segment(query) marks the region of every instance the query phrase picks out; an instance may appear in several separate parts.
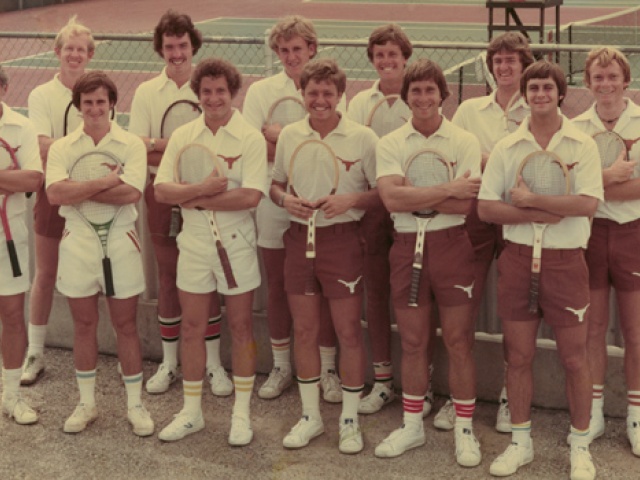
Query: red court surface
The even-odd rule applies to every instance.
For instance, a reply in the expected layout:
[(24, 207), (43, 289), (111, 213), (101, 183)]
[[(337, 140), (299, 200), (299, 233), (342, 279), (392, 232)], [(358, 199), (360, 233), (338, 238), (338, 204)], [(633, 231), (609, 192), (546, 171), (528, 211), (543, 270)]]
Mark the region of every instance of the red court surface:
[[(285, 15), (298, 14), (314, 19), (354, 20), (389, 22), (416, 22), (487, 23), (488, 13), (484, 5), (453, 5), (449, 2), (443, 5), (423, 4), (367, 4), (343, 2), (305, 2), (301, 0), (277, 0), (273, 1), (257, 0), (183, 0), (178, 3), (174, 0), (79, 0), (74, 2), (7, 13), (0, 15), (0, 31), (28, 31), (51, 32), (56, 31), (74, 14), (78, 14), (81, 21), (91, 27), (95, 32), (134, 33), (151, 30), (162, 13), (171, 8), (186, 12), (197, 22), (222, 17), (249, 18), (279, 18)], [(622, 8), (563, 6), (561, 10), (561, 22), (565, 24), (622, 10)], [(519, 12), (523, 21), (527, 23), (537, 19), (537, 10)], [(547, 11), (546, 23), (551, 25), (555, 22), (554, 9), (550, 7)]]

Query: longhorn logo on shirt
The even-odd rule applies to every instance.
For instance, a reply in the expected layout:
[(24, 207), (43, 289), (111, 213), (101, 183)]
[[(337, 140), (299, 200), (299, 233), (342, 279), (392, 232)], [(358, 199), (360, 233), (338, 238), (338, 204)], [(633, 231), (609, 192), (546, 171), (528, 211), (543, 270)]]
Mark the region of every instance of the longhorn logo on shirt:
[(227, 163), (228, 168), (230, 171), (233, 167), (233, 164), (239, 159), (240, 159), (242, 155), (239, 155), (235, 157), (228, 157), (218, 154), (218, 158), (219, 156), (223, 161)]
[(566, 166), (568, 171), (571, 171), (578, 163), (579, 162), (576, 162), (569, 164), (567, 162)]
[(336, 156), (337, 159), (344, 165), (347, 172), (349, 172), (351, 167), (357, 163), (361, 161), (361, 159), (358, 159), (354, 161), (349, 161), (345, 160), (340, 157)]

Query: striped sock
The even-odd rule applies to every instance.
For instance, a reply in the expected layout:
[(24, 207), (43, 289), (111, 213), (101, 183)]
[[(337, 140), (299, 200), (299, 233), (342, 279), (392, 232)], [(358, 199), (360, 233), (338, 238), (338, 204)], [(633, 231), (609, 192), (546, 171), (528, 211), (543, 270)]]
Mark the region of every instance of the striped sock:
[(12, 369), (8, 369), (2, 368), (2, 400), (3, 402), (16, 397), (20, 395), (20, 381), (22, 372), (22, 368)]
[(203, 380), (191, 381), (183, 380), (183, 396), (184, 404), (183, 411), (193, 414), (198, 414), (201, 410), (202, 387), (203, 383)]
[(47, 325), (34, 325), (30, 323), (28, 325), (28, 349), (27, 356), (43, 355), (44, 351), (44, 348), (47, 330)]
[(375, 382), (383, 383), (390, 388), (392, 387), (393, 377), (393, 371), (391, 362), (374, 362), (373, 365), (374, 370)]
[(576, 428), (572, 425), (570, 429), (570, 445), (573, 447), (584, 447), (588, 448), (590, 443), (589, 427), (584, 430), (580, 430)]
[(282, 339), (278, 339), (270, 338), (274, 364), (274, 367), (277, 367), (283, 370), (291, 371), (290, 348), (290, 337)]
[(221, 327), (220, 323), (223, 316), (219, 315), (209, 319), (205, 334), (206, 360), (206, 368), (208, 369), (221, 366), (220, 355), (220, 335)]
[(320, 346), (319, 348), (321, 360), (321, 372), (324, 373), (330, 371), (336, 371), (336, 364), (335, 360), (337, 352), (336, 347), (328, 347)]
[(320, 385), (319, 387), (320, 377), (314, 377), (306, 379), (298, 377), (298, 385), (302, 403), (302, 414), (311, 417), (309, 418), (321, 419), (319, 404), (320, 400)]
[(349, 418), (352, 419), (357, 420), (358, 416), (358, 408), (364, 387), (364, 384), (356, 387), (349, 387), (342, 384), (343, 400), (343, 406), (340, 420)]
[(517, 424), (512, 423), (512, 442), (522, 446), (526, 446), (530, 445), (531, 441), (531, 420), (523, 423)]
[(176, 367), (178, 363), (177, 353), (180, 333), (181, 317), (165, 318), (158, 316), (160, 327), (160, 332), (162, 341), (163, 357), (163, 363), (171, 367)]
[(629, 390), (628, 393), (628, 418), (635, 420), (640, 420), (640, 391), (633, 391)]
[(247, 377), (241, 377), (233, 375), (233, 379), (235, 392), (235, 402), (233, 408), (233, 415), (241, 416), (248, 420), (250, 417), (250, 402), (254, 384), (255, 376)]
[(472, 423), (472, 419), (475, 408), (475, 398), (470, 400), (459, 400), (452, 397), (452, 399), (456, 413), (456, 420), (455, 422), (456, 426), (466, 427), (470, 427)]
[(423, 419), (422, 415), (424, 406), (424, 396), (408, 395), (410, 394), (403, 393), (402, 397), (403, 401), (403, 421), (405, 425), (410, 424), (414, 425), (422, 423)]
[(79, 389), (80, 397), (80, 403), (89, 406), (95, 406), (95, 393), (96, 373), (96, 369), (85, 371), (76, 370), (76, 378)]
[(127, 408), (130, 409), (136, 406), (141, 404), (141, 393), (142, 387), (143, 375), (142, 371), (137, 374), (129, 376), (122, 376), (124, 382), (127, 396)]

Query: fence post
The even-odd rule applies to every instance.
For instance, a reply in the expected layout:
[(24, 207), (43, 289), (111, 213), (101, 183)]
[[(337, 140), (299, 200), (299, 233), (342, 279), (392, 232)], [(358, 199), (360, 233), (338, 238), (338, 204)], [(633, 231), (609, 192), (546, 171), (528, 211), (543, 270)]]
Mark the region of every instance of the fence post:
[(273, 67), (273, 52), (269, 45), (269, 40), (271, 29), (269, 28), (265, 30), (264, 35), (265, 60), (265, 76), (271, 76), (274, 74)]

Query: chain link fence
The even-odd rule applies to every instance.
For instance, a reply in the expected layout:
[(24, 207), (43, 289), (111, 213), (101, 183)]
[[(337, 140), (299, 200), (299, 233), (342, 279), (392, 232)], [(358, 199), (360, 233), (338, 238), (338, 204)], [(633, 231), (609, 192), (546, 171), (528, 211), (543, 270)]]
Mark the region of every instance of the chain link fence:
[[(142, 82), (158, 74), (165, 64), (154, 51), (151, 34), (132, 35), (96, 34), (95, 38), (97, 42), (95, 54), (89, 65), (91, 69), (103, 69), (111, 74), (119, 89), (118, 122), (125, 127), (128, 125), (128, 114), (135, 89)], [(9, 89), (4, 99), (6, 103), (26, 114), (28, 94), (37, 86), (51, 79), (58, 69), (58, 60), (52, 50), (55, 33), (0, 33), (0, 62), (10, 78)], [(454, 40), (440, 41), (426, 41), (412, 38), (414, 49), (412, 59), (429, 58), (437, 62), (445, 71), (452, 95), (443, 106), (444, 114), (450, 119), (461, 100), (488, 94), (493, 82), (483, 59), (487, 43)], [(244, 75), (243, 89), (234, 101), (236, 107), (241, 108), (246, 89), (252, 82), (277, 72), (281, 67), (277, 57), (268, 47), (268, 31), (262, 35), (251, 37), (237, 37), (208, 35), (194, 61), (213, 56), (222, 57), (235, 64)], [(585, 44), (532, 44), (532, 49), (538, 57), (556, 60), (563, 66), (570, 84), (570, 91), (562, 106), (563, 112), (571, 118), (587, 109), (593, 101), (591, 95), (582, 85), (582, 71), (586, 53), (595, 46), (589, 43), (589, 35), (593, 37), (595, 29), (588, 33), (586, 25), (572, 25), (562, 32), (562, 39), (572, 40), (579, 39)], [(377, 76), (366, 55), (367, 39), (361, 38), (343, 39), (320, 39), (318, 57), (331, 57), (337, 60), (348, 75), (347, 98), (370, 86)], [(628, 57), (632, 66), (633, 78), (627, 94), (636, 101), (640, 101), (640, 48), (635, 40), (637, 25), (633, 34), (623, 37), (616, 28), (612, 38)], [(495, 333), (500, 329), (495, 310), (495, 272), (492, 272), (477, 331)], [(155, 268), (151, 245), (147, 238), (144, 242), (146, 247), (145, 270), (149, 286), (144, 296), (147, 300), (156, 298), (157, 290)], [(267, 308), (264, 287), (256, 295), (255, 310)], [(621, 337), (618, 326), (611, 326), (610, 343), (621, 346)], [(140, 222), (140, 226), (145, 240), (145, 222)], [(550, 338), (550, 331), (543, 331), (543, 336)], [(139, 207), (144, 217), (144, 204)], [(621, 42), (625, 37), (627, 45)]]

